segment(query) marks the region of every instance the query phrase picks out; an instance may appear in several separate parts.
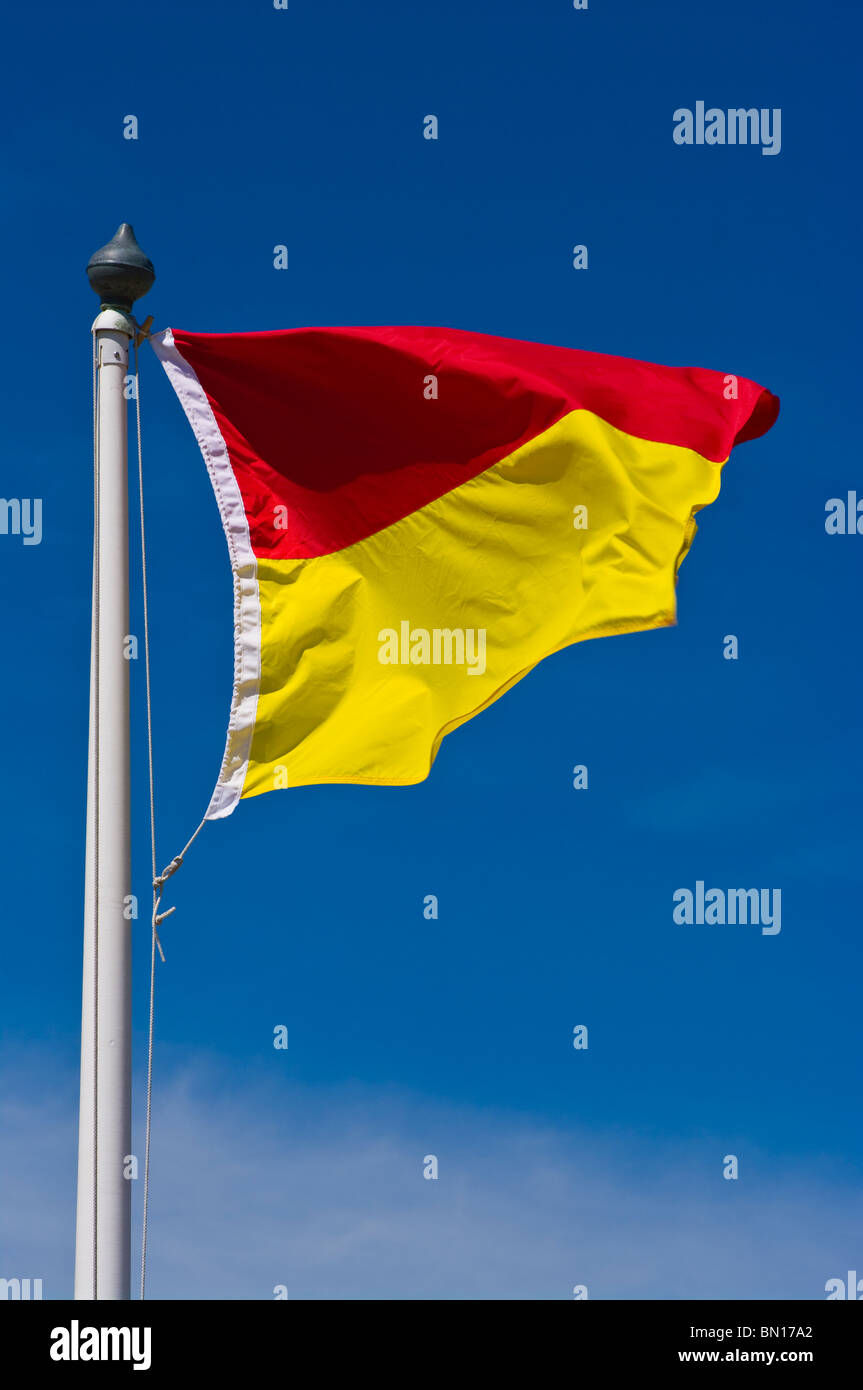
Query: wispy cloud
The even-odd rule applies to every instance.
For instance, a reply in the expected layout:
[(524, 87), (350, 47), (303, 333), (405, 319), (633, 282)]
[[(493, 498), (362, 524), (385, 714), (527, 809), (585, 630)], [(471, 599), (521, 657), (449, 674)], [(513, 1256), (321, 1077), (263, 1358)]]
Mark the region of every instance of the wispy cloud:
[[(437, 1104), (409, 1094), (360, 1088), (316, 1089), (220, 1072), (211, 1059), (174, 1074), (158, 1087), (154, 1118), (149, 1297), (269, 1299), (276, 1285), (286, 1285), (292, 1299), (568, 1299), (575, 1284), (587, 1284), (591, 1298), (824, 1298), (824, 1281), (860, 1265), (863, 1198), (847, 1176), (822, 1166), (817, 1176), (736, 1143), (742, 1174), (737, 1182), (722, 1180), (723, 1142), (701, 1135), (672, 1147), (647, 1134), (602, 1134), (537, 1124), (528, 1117)], [(57, 1083), (50, 1091), (7, 1067), (0, 1104), (0, 1275), (43, 1278), (45, 1297), (67, 1297), (71, 1290), (75, 1168), (74, 1086)], [(423, 1179), (423, 1158), (433, 1153), (439, 1160), (439, 1179)]]

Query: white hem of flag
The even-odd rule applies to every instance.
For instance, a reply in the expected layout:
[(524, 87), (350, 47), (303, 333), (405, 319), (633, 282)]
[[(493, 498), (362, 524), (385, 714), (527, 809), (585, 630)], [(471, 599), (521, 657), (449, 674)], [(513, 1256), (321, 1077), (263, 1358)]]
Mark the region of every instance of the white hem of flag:
[(207, 397), (193, 369), (179, 353), (170, 329), (149, 339), (172, 384), (201, 449), (215, 495), (227, 541), (234, 583), (234, 685), (226, 745), (220, 773), (204, 820), (215, 820), (231, 814), (241, 796), (249, 761), (261, 680), (261, 611), (256, 558), (252, 550), (249, 529), (241, 494), (229, 459), (228, 450)]

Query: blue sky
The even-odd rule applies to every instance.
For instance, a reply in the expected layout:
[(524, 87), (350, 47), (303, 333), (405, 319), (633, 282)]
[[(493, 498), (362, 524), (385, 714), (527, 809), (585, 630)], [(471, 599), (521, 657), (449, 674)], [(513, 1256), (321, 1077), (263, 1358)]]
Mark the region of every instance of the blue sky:
[[(14, 16), (4, 85), (5, 435), (0, 495), (44, 499), (42, 544), (0, 535), (4, 660), (4, 962), (0, 991), (4, 1139), (0, 1210), (0, 1276), (46, 1275), (46, 1297), (70, 1292), (82, 913), (91, 514), (90, 325), (97, 306), (83, 274), (88, 256), (128, 219), (157, 269), (157, 284), (138, 309), (163, 327), (222, 332), (319, 324), (432, 323), (741, 374), (779, 394), (783, 412), (769, 436), (736, 450), (680, 575), (677, 628), (582, 644), (549, 660), (487, 712), (445, 740), (429, 781), (414, 788), (319, 787), (257, 797), (201, 836), (171, 888), (158, 985), (151, 1296), (267, 1297), (277, 1281), (304, 1297), (564, 1297), (581, 1281), (598, 1297), (823, 1297), (825, 1279), (860, 1266), (860, 691), (859, 591), (863, 538), (825, 534), (825, 501), (863, 487), (856, 422), (859, 375), (856, 5), (731, 1), (720, 9), (612, 1), (412, 5), (290, 2), (290, 8), (218, 3), (112, 11), (110, 42), (102, 9), (48, 4)], [(195, 441), (154, 355), (143, 349), (141, 372), (150, 559), (159, 860), (168, 861), (199, 822), (221, 761), (232, 679), (231, 582), (222, 529)], [(696, 883), (782, 889), (782, 933), (674, 924), (671, 894)], [(782, 108), (782, 150), (675, 145), (672, 112), (702, 99), (717, 107)], [(135, 892), (149, 894), (142, 661), (133, 667)], [(136, 925), (135, 1056), (144, 1061), (148, 949), (146, 916)], [(424, 1154), (440, 1156), (438, 1183), (421, 1179)], [(572, 790), (573, 764), (588, 764), (589, 791)], [(573, 244), (588, 245), (589, 270), (571, 269)], [(289, 245), (290, 270), (273, 270), (273, 245)], [(740, 1156), (738, 1182), (721, 1178), (726, 1153)], [(438, 142), (421, 138), (426, 113), (440, 118)], [(587, 1053), (570, 1046), (577, 1023), (591, 1030)], [(723, 660), (725, 634), (738, 635), (740, 660)], [(291, 1030), (287, 1054), (271, 1047), (279, 1023)], [(427, 893), (439, 895), (439, 921), (422, 918)], [(139, 140), (122, 139), (127, 114), (139, 117)], [(141, 632), (139, 583), (134, 581), (132, 631)]]

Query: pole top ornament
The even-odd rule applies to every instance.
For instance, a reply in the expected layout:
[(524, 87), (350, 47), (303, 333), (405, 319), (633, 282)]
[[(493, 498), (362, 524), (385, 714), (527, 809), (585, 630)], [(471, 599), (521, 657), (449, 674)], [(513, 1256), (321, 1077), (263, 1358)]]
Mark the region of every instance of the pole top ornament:
[(91, 288), (100, 296), (103, 308), (113, 308), (129, 313), (135, 300), (146, 294), (155, 280), (154, 268), (137, 243), (132, 225), (124, 222), (119, 227), (113, 238), (91, 256), (87, 266), (87, 273)]

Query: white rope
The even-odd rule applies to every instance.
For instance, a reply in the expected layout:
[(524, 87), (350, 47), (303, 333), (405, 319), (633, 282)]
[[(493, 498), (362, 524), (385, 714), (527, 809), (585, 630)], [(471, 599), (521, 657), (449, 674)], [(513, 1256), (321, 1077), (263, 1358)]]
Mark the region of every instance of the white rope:
[[(156, 872), (155, 811), (150, 658), (148, 586), (145, 523), (140, 392), (138, 361), (138, 337), (134, 341), (134, 369), (137, 433), (139, 513), (142, 572), (145, 668), (152, 885), (153, 889), (147, 1067), (144, 1180), (141, 1259), (140, 1299), (145, 1300), (149, 1202), (153, 1058), (154, 1040), (155, 961), (157, 948), (163, 964), (166, 960), (158, 933), (158, 925), (176, 910), (174, 906), (159, 914), (159, 908), (165, 882), (181, 865), (186, 853), (207, 821), (203, 819), (181, 853), (174, 858), (160, 876)], [(147, 336), (146, 326), (139, 336)]]
[[(142, 569), (142, 586), (145, 662), (150, 829), (152, 878), (156, 877), (155, 815), (149, 634), (149, 616), (144, 507), (141, 419), (137, 343), (133, 343), (137, 436), (139, 510)], [(142, 1231), (141, 1276), (141, 1300), (145, 1297), (149, 1194), (152, 1083), (154, 1027), (155, 961), (157, 944), (163, 963), (164, 957), (156, 928), (156, 889), (154, 885), (151, 925), (151, 948), (147, 1072), (144, 1184)]]

